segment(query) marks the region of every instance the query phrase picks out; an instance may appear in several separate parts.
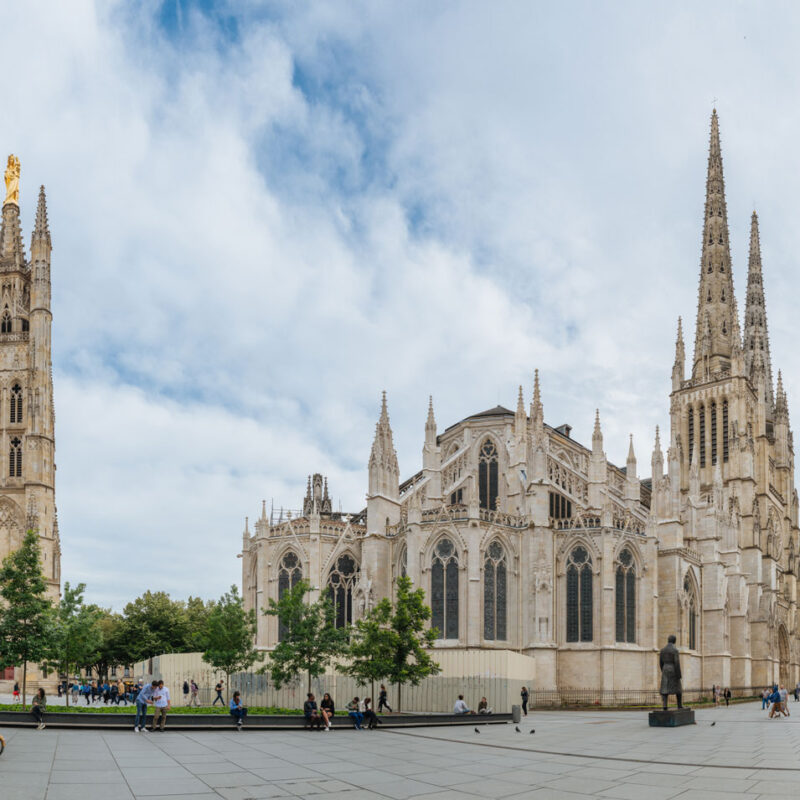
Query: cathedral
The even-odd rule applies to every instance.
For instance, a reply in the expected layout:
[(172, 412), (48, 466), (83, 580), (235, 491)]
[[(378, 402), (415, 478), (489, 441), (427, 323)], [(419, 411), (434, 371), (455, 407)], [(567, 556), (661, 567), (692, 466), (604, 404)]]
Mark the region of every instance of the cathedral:
[[(674, 633), (681, 653), (684, 691), (712, 686), (761, 687), (779, 681), (791, 687), (800, 677), (797, 604), (798, 500), (793, 477), (793, 440), (781, 372), (773, 384), (757, 217), (752, 213), (744, 325), (741, 329), (733, 281), (717, 111), (712, 115), (693, 357), (687, 365), (680, 318), (671, 377), (670, 432), (656, 430), (649, 474), (639, 468), (632, 441), (624, 468), (607, 461), (599, 413), (589, 447), (574, 440), (569, 425), (546, 425), (538, 371), (527, 408), (521, 386), (515, 410), (499, 406), (468, 417), (440, 431), (431, 400), (424, 429), (421, 470), (401, 481), (385, 393), (368, 462), (367, 508), (354, 514), (333, 511), (326, 480), (318, 473), (310, 477), (301, 511), (274, 516), (264, 508), (251, 533), (246, 524), (241, 551), (245, 606), (260, 610), (301, 578), (332, 599), (337, 626), (350, 624), (383, 597), (392, 597), (399, 575), (424, 588), (439, 638), (435, 647), (457, 650), (506, 649), (531, 657), (536, 688), (651, 689), (658, 686), (657, 652)], [(269, 649), (280, 639), (278, 619), (258, 613), (257, 645)]]

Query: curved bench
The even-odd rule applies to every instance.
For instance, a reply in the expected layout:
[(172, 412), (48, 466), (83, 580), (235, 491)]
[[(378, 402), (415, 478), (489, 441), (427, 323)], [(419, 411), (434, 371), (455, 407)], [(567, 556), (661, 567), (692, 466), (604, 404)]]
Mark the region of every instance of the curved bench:
[[(495, 724), (512, 722), (512, 714), (472, 715), (430, 714), (411, 714), (381, 714), (379, 727), (410, 727)], [(48, 728), (115, 729), (133, 729), (136, 714), (92, 712), (47, 712), (44, 719)], [(235, 721), (229, 714), (167, 714), (166, 730), (203, 730), (236, 729)], [(252, 714), (246, 718), (243, 728), (258, 730), (303, 730), (306, 722), (303, 715), (264, 715)], [(36, 723), (31, 714), (24, 711), (0, 711), (0, 727), (34, 727)], [(340, 713), (332, 720), (332, 728), (353, 729), (352, 720), (344, 713)], [(147, 722), (148, 728), (152, 723), (152, 715), (148, 715)]]

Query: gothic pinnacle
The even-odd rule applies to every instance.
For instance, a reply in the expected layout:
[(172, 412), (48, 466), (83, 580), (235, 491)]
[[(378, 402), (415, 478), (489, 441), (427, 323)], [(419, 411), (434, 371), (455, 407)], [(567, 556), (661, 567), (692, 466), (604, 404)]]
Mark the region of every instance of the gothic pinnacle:
[(596, 409), (596, 413), (592, 439), (592, 449), (594, 453), (598, 453), (602, 452), (603, 443), (603, 439), (599, 415), (599, 409)]
[(712, 115), (707, 173), (705, 206), (694, 354), (692, 377), (696, 378), (717, 372), (729, 363), (733, 350), (732, 342), (738, 322), (734, 323), (733, 316), (735, 302), (731, 266), (729, 236), (718, 118), (715, 110)]
[(45, 187), (41, 185), (39, 194), (35, 222), (32, 237), (32, 243), (39, 241), (43, 241), (49, 245), (51, 244), (46, 203)]
[(764, 292), (758, 217), (754, 210), (751, 219), (751, 227), (745, 317), (744, 340), (743, 344), (745, 373), (755, 385), (758, 378), (758, 373), (763, 371), (765, 386), (767, 410), (770, 414), (774, 403), (773, 395), (771, 362)]
[(633, 435), (631, 432), (629, 440), (629, 449), (627, 459), (627, 463), (633, 462), (635, 465), (636, 459), (633, 443)]

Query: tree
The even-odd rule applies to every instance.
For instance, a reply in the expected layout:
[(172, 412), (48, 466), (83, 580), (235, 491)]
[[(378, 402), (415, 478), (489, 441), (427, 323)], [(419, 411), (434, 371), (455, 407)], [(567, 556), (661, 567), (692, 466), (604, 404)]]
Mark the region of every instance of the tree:
[[(436, 628), (426, 628), (426, 624), (431, 616), (431, 608), (425, 604), (424, 591), (420, 588), (412, 590), (411, 578), (402, 575), (398, 580), (396, 604), (388, 622), (392, 633), (390, 644), (391, 654), (388, 660), (390, 668), (386, 675), (388, 680), (398, 686), (397, 710), (401, 710), (401, 689), (403, 684), (408, 683), (414, 686), (418, 685), (424, 678), (438, 674), (441, 670), (426, 648), (431, 648), (438, 635)], [(386, 599), (380, 603), (389, 603)]]
[(125, 662), (132, 663), (164, 653), (186, 652), (189, 639), (189, 626), (184, 602), (170, 600), (168, 593), (147, 591), (141, 596), (125, 606), (121, 628), (121, 633), (126, 645)]
[(186, 652), (199, 652), (205, 648), (205, 639), (211, 613), (215, 606), (214, 600), (203, 601), (202, 598), (190, 596), (186, 602), (187, 638), (185, 644)]
[(51, 601), (46, 596), (46, 582), (41, 568), (38, 535), (29, 529), (20, 547), (4, 559), (0, 572), (0, 595), (4, 602), (0, 611), (0, 668), (23, 665), (23, 707), (26, 703), (27, 663), (41, 661), (47, 654), (54, 621)]
[(308, 582), (301, 580), (283, 594), (277, 602), (270, 597), (269, 606), (263, 613), (279, 618), (283, 633), (281, 640), (270, 654), (270, 662), (259, 671), (269, 671), (273, 683), (280, 689), (283, 684), (292, 682), (301, 672), (306, 672), (308, 677), (308, 691), (311, 692), (311, 678), (320, 676), (337, 656), (347, 652), (347, 630), (335, 628), (333, 607), (329, 599), (322, 598), (313, 603), (307, 603), (304, 596), (311, 590)]
[(124, 627), (124, 618), (119, 614), (113, 612), (109, 609), (99, 609), (99, 614), (95, 626), (98, 637), (97, 647), (86, 662), (81, 665), (89, 670), (94, 670), (99, 678), (107, 678), (111, 668), (117, 666), (122, 666), (134, 663), (129, 651), (136, 645), (129, 640), (127, 631)]
[[(53, 624), (44, 666), (55, 669), (59, 673), (65, 673), (69, 677), (93, 660), (102, 643), (102, 632), (98, 624), (104, 612), (96, 606), (83, 604), (83, 597), (86, 585), (82, 583), (73, 588), (66, 581), (61, 601), (54, 609)], [(66, 692), (66, 701), (68, 706), (70, 693)]]
[(386, 678), (391, 672), (396, 636), (390, 626), (392, 614), (392, 607), (390, 601), (384, 598), (363, 617), (355, 622), (350, 632), (350, 644), (347, 654), (350, 662), (340, 667), (340, 671), (354, 678), (362, 685), (371, 683), (371, 693), (374, 699), (374, 683)]
[(216, 668), (224, 671), (226, 675), (226, 686), (230, 687), (230, 674), (249, 670), (256, 661), (263, 660), (263, 654), (256, 649), (254, 644), (256, 632), (256, 613), (254, 609), (246, 611), (237, 587), (232, 585), (230, 592), (224, 594), (207, 615), (203, 659)]

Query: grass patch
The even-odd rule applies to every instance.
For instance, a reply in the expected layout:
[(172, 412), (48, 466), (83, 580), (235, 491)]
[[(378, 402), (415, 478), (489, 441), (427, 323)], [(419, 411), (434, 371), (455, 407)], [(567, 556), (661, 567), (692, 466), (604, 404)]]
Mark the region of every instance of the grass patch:
[[(135, 714), (135, 705), (121, 706), (72, 706), (48, 705), (45, 713), (122, 714)], [(199, 714), (229, 715), (229, 709), (218, 705), (214, 707), (188, 707), (182, 706), (174, 707), (167, 713), (184, 715)], [(302, 710), (276, 707), (269, 707), (247, 706), (249, 714), (268, 715), (302, 715)], [(24, 707), (20, 704), (0, 704), (0, 711), (30, 711), (30, 705)], [(147, 712), (152, 714), (152, 706)]]

